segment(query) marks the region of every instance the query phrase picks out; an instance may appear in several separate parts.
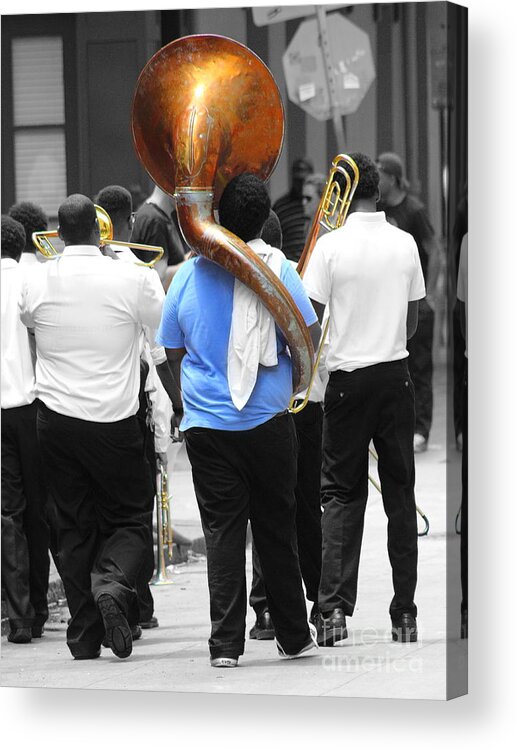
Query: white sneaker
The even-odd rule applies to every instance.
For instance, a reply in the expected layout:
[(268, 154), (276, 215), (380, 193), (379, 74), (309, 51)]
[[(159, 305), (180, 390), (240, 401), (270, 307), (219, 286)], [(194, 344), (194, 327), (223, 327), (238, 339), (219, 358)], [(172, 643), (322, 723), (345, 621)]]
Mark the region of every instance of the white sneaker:
[(281, 645), (277, 642), (278, 653), (281, 658), (290, 660), (308, 656), (316, 656), (314, 649), (318, 650), (319, 648), (317, 641), (317, 631), (315, 626), (311, 623), (309, 623), (310, 639), (304, 647), (300, 651), (295, 654), (286, 654)]
[(415, 433), (414, 438), (413, 447), (414, 445), (414, 453), (421, 453), (427, 450), (427, 441), (425, 437), (421, 434)]
[(218, 657), (214, 658), (211, 658), (210, 663), (212, 667), (221, 668), (230, 668), (237, 667), (238, 663), (238, 659), (230, 657)]

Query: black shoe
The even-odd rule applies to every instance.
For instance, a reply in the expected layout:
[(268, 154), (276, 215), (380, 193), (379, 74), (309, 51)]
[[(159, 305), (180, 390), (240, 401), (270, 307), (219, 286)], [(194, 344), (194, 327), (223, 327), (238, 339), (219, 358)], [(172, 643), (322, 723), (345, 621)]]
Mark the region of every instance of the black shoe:
[(31, 642), (32, 637), (30, 628), (17, 628), (10, 631), (7, 638), (9, 642), (17, 644), (26, 644)]
[(145, 621), (139, 622), (139, 625), (141, 629), (149, 629), (156, 628), (159, 626), (159, 622), (155, 616), (152, 616), (149, 620)]
[(32, 626), (31, 630), (32, 636), (32, 638), (41, 638), (43, 634), (44, 628), (43, 626)]
[(317, 630), (317, 641), (319, 646), (332, 646), (337, 642), (346, 639), (348, 636), (345, 616), (343, 610), (339, 608), (336, 608), (327, 614), (321, 612), (316, 615), (315, 622)]
[(403, 613), (401, 616), (395, 619), (392, 618), (392, 640), (396, 642), (400, 642), (404, 643), (417, 641), (417, 625), (415, 617), (409, 613)]
[(122, 658), (126, 658), (131, 654), (133, 641), (132, 636), (131, 629), (123, 612), (114, 598), (108, 594), (102, 594), (97, 601), (97, 606), (103, 620), (106, 634), (105, 638), (108, 646), (117, 657)]
[(99, 657), (100, 657), (101, 652), (99, 648), (98, 650), (81, 654), (73, 655), (74, 660), (84, 660), (95, 659)]
[(132, 640), (134, 641), (139, 640), (142, 636), (142, 629), (140, 625), (136, 625), (132, 627), (131, 626), (131, 630)]
[(460, 635), (461, 639), (468, 639), (468, 612), (469, 611), (465, 610), (461, 613), (461, 628)]
[[(139, 640), (142, 636), (142, 629), (139, 625), (135, 625), (131, 627), (131, 635), (133, 641)], [(105, 635), (102, 641), (102, 647), (109, 647), (106, 635)]]
[(275, 637), (275, 632), (269, 611), (266, 610), (262, 615), (258, 616), (255, 624), (251, 629), (249, 633), (250, 639), (265, 640), (273, 640)]

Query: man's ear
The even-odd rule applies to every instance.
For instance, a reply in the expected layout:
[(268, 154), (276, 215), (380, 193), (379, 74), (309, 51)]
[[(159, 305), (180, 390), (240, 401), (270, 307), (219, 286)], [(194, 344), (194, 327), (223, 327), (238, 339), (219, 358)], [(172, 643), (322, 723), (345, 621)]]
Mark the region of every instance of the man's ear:
[(64, 241), (62, 236), (60, 227), (58, 224), (57, 231), (58, 237), (63, 241)]

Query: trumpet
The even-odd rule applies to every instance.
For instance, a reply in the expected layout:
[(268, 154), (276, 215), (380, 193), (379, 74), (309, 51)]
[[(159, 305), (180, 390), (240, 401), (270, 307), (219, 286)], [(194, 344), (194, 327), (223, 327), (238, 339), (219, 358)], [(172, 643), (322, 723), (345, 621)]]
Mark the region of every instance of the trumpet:
[[(305, 246), (297, 266), (297, 271), (302, 277), (309, 263), (321, 226), (327, 231), (332, 231), (343, 226), (346, 220), (351, 203), (360, 178), (359, 170), (354, 160), (346, 154), (338, 154), (333, 161), (321, 199), (310, 228)], [(321, 337), (308, 387), (305, 395), (300, 404), (295, 407), (296, 393), (291, 399), (289, 409), (290, 413), (298, 413), (303, 410), (308, 402), (321, 358), (323, 349), (329, 329), (330, 319), (327, 318)], [(344, 190), (336, 178), (338, 174), (343, 176), (345, 184)], [(347, 163), (351, 167), (353, 178), (345, 167)]]
[(169, 560), (172, 559), (173, 547), (173, 536), (170, 509), (168, 485), (168, 477), (165, 469), (160, 463), (160, 467), (157, 476), (156, 510), (157, 516), (157, 550), (156, 571), (155, 575), (151, 581), (152, 585), (167, 585), (173, 583), (172, 578), (167, 568), (165, 557), (165, 550), (167, 550)]
[[(113, 239), (113, 225), (110, 216), (102, 207), (95, 205), (97, 221), (98, 221), (100, 234), (100, 247), (107, 245), (118, 247), (130, 248), (154, 253), (156, 256), (147, 262), (139, 261), (135, 264), (148, 267), (152, 267), (160, 260), (164, 253), (163, 248), (157, 246), (119, 241)], [(48, 259), (56, 258), (61, 254), (52, 243), (51, 239), (59, 237), (57, 230), (34, 232), (31, 237), (33, 243), (38, 251)]]

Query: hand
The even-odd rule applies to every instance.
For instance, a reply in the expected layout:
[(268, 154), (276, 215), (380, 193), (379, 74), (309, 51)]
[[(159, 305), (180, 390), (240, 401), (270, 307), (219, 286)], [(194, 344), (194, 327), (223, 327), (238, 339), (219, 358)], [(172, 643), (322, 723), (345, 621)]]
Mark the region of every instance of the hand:
[(157, 452), (156, 453), (156, 458), (159, 470), (161, 468), (165, 469), (167, 465), (167, 453)]
[(183, 442), (184, 438), (183, 434), (180, 430), (180, 425), (183, 417), (183, 413), (182, 411), (178, 413), (173, 413), (171, 420), (171, 438), (173, 442)]

